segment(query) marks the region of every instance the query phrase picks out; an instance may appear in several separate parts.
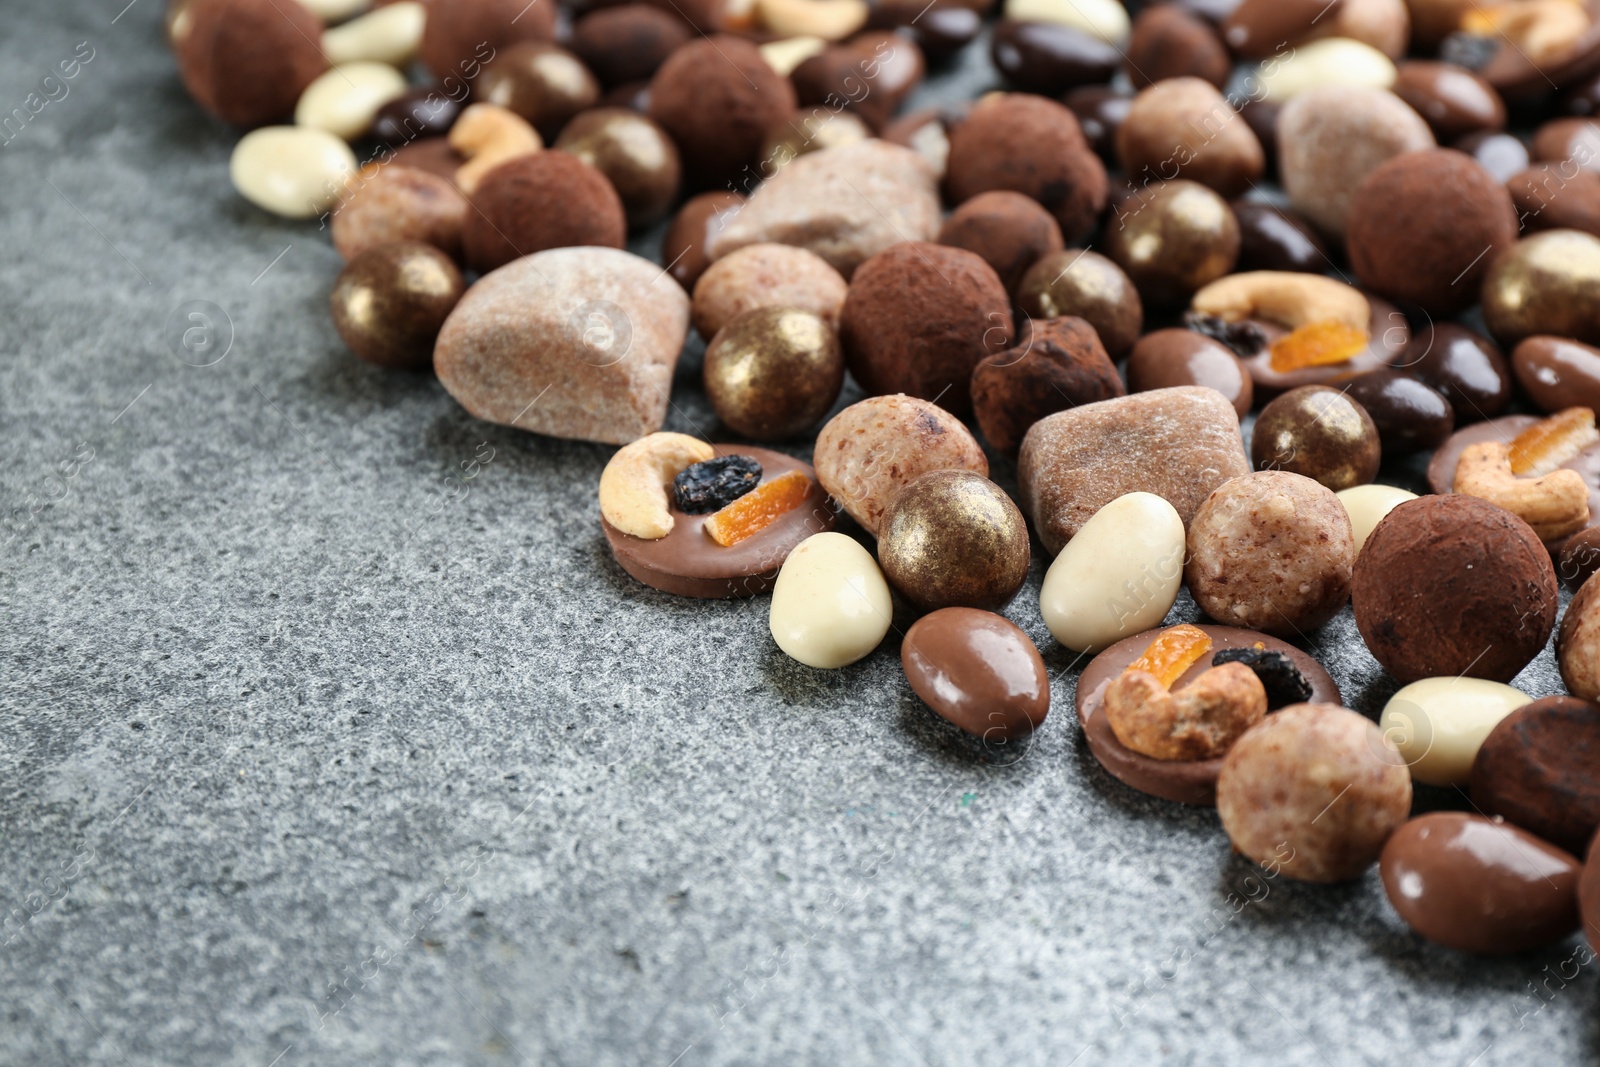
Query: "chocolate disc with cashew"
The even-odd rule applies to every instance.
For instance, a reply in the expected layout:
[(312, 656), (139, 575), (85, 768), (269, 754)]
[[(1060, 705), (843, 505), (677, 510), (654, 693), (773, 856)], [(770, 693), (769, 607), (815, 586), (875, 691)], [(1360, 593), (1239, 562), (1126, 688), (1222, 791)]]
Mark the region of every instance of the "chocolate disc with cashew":
[[(1090, 662), (1078, 680), (1076, 702), (1077, 716), (1092, 754), (1113, 777), (1147, 794), (1182, 803), (1210, 806), (1215, 804), (1216, 783), (1224, 758), (1189, 761), (1158, 760), (1131, 750), (1117, 738), (1101, 708), (1104, 691), (1167, 628), (1163, 627), (1128, 637), (1106, 648)], [(1286, 654), (1311, 688), (1309, 703), (1341, 704), (1341, 695), (1336, 683), (1322, 666), (1303, 651), (1279, 639), (1251, 630), (1206, 624), (1196, 624), (1212, 639), (1212, 648), (1178, 678), (1171, 691), (1178, 692), (1210, 668), (1217, 651), (1261, 647)]]
[[(1440, 494), (1453, 492), (1456, 473), (1463, 453), (1469, 446), (1485, 442), (1498, 442), (1508, 446), (1519, 434), (1542, 421), (1537, 415), (1510, 415), (1468, 426), (1456, 432), (1437, 449), (1427, 467), (1427, 477), (1431, 491)], [(1589, 527), (1600, 525), (1600, 444), (1591, 444), (1560, 464), (1560, 468), (1576, 471), (1583, 479), (1589, 490)], [(1556, 554), (1565, 538), (1545, 543)]]

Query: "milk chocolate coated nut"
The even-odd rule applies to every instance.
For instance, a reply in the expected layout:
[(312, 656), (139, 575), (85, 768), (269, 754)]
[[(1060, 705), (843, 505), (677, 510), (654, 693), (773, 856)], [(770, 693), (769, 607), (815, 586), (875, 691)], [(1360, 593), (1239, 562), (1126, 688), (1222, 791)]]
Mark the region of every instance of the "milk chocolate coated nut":
[(419, 55), (424, 65), (440, 80), (455, 78), (470, 82), (480, 74), (482, 65), (518, 41), (548, 41), (555, 37), (556, 5), (544, 2), (529, 5), (523, 0), (430, 0)]
[(1008, 349), (1013, 335), (1009, 297), (993, 270), (979, 256), (963, 250), (918, 242), (896, 244), (865, 262), (853, 275), (841, 317), (841, 339), (850, 371), (868, 394), (903, 393), (940, 403), (949, 411), (964, 415), (972, 410), (970, 384), (973, 368), (987, 354)]
[(1274, 55), (1287, 45), (1307, 37), (1325, 20), (1330, 20), (1338, 10), (1342, 0), (1327, 3), (1320, 0), (1242, 0), (1223, 21), (1221, 29), (1223, 39), (1236, 55), (1249, 59), (1264, 59)]
[(1026, 315), (1035, 320), (1074, 316), (1085, 320), (1094, 328), (1108, 353), (1115, 359), (1125, 355), (1138, 337), (1143, 325), (1143, 306), (1138, 291), (1127, 274), (1111, 260), (1093, 251), (1074, 249), (1044, 256), (1025, 273), (1016, 294), (1017, 304)]
[(868, 532), (877, 536), (885, 510), (903, 488), (923, 473), (944, 469), (968, 470), (987, 477), (989, 465), (979, 444), (956, 417), (931, 403), (902, 395), (871, 397), (841, 411), (820, 430), (813, 452), (818, 477), (825, 490)]
[(1127, 364), (1129, 390), (1134, 393), (1179, 386), (1204, 386), (1215, 389), (1229, 399), (1241, 420), (1251, 409), (1253, 392), (1251, 380), (1232, 351), (1214, 340), (1188, 329), (1172, 328), (1148, 333), (1134, 345)]
[(1380, 465), (1381, 451), (1378, 429), (1364, 408), (1340, 389), (1313, 385), (1292, 389), (1265, 405), (1253, 430), (1251, 450), (1257, 469), (1287, 471), (1313, 479), (1335, 492), (1372, 481)]
[(1137, 90), (1161, 80), (1187, 76), (1197, 77), (1219, 88), (1224, 86), (1232, 69), (1231, 59), (1216, 31), (1209, 23), (1174, 4), (1163, 4), (1143, 9), (1135, 19), (1127, 51), (1127, 74)]
[(926, 611), (955, 606), (1000, 610), (1016, 595), (1027, 575), (1030, 556), (1028, 530), (1021, 513), (1005, 492), (980, 474), (960, 470), (935, 470), (919, 476), (893, 497), (883, 513), (878, 536), (878, 560), (889, 583), (919, 609)]
[(1423, 497), (1397, 505), (1372, 531), (1355, 564), (1352, 594), (1356, 623), (1370, 651), (1391, 675), (1404, 683), (1430, 677), (1466, 675), (1508, 682), (1543, 648), (1555, 625), (1559, 590), (1550, 556), (1530, 526), (1510, 512), (1472, 496), (1450, 494)]
[(1180, 177), (1204, 184), (1228, 198), (1248, 190), (1265, 170), (1265, 155), (1255, 134), (1214, 85), (1197, 77), (1179, 77), (1157, 82), (1139, 93), (1117, 134), (1117, 150), (1124, 169), (1136, 182)]
[(1082, 319), (1068, 316), (1038, 321), (1016, 347), (986, 357), (973, 371), (971, 389), (976, 417), (984, 436), (997, 451), (1014, 456), (1029, 428), (1041, 418), (1073, 406), (1123, 396), (1125, 391), (1113, 364), (1092, 327)]
[(1417, 304), (1431, 315), (1448, 316), (1462, 311), (1476, 300), (1480, 282), (1497, 252), (1510, 247), (1517, 238), (1517, 216), (1507, 189), (1472, 159), (1454, 150), (1434, 149), (1403, 154), (1375, 168), (1359, 185), (1349, 205), (1346, 241), (1352, 269), (1366, 286), (1393, 299)]
[(1600, 704), (1567, 696), (1549, 696), (1522, 706), (1500, 721), (1481, 745), (1471, 770), (1471, 795), (1474, 806), (1486, 815), (1498, 815), (1562, 849), (1581, 856), (1600, 825), (1600, 783), (1592, 772), (1600, 758)]
[(709, 192), (698, 195), (685, 203), (664, 236), (661, 253), (661, 261), (668, 264), (667, 271), (686, 289), (692, 291), (697, 281), (711, 263), (707, 248), (711, 238), (722, 230), (744, 204), (744, 198), (736, 193), (724, 192)]
[(1513, 377), (1504, 356), (1491, 340), (1453, 323), (1431, 323), (1415, 333), (1393, 363), (1440, 392), (1452, 405), (1459, 425), (1500, 416), (1509, 402)]
[(744, 247), (713, 263), (696, 284), (693, 295), (693, 323), (703, 338), (709, 339), (741, 313), (760, 307), (785, 307), (817, 314), (830, 330), (836, 329), (849, 286), (837, 272), (814, 253), (787, 245), (759, 244)]
[(1037, 648), (1022, 630), (998, 614), (966, 607), (950, 607), (935, 611), (918, 620), (906, 633), (901, 649), (902, 666), (912, 690), (943, 718), (965, 732), (988, 741), (998, 742), (1027, 737), (1044, 722), (1050, 703), (1049, 677)]
[(331, 297), (334, 324), (343, 339), (357, 356), (374, 364), (405, 369), (424, 369), (431, 366), (435, 341), (444, 322), (465, 290), (463, 279), (452, 259), (437, 248), (416, 242), (395, 242), (372, 248), (352, 258), (336, 280)]
[(1595, 951), (1600, 952), (1600, 850), (1591, 841), (1587, 861), (1580, 877), (1578, 897), (1584, 934), (1589, 944)]
[(611, 184), (599, 171), (566, 152), (546, 151), (513, 159), (488, 172), (472, 198), (473, 209), (467, 213), (463, 231), (463, 244), (468, 263), (483, 273), (516, 259), (547, 249), (571, 246), (623, 247), (626, 236), (626, 222), (621, 202)]
[(703, 377), (708, 397), (719, 418), (739, 434), (757, 440), (779, 440), (794, 436), (814, 426), (833, 405), (842, 387), (845, 365), (833, 329), (823, 318), (810, 312), (788, 307), (759, 307), (738, 315), (717, 332), (707, 349), (703, 365)]
[(1553, 413), (1575, 405), (1600, 410), (1600, 350), (1592, 346), (1558, 337), (1535, 335), (1520, 342), (1513, 351), (1512, 364), (1516, 378), (1530, 398), (1541, 410)]
[(718, 35), (685, 44), (670, 55), (650, 82), (650, 116), (670, 133), (681, 152), (688, 185), (693, 189), (738, 180), (747, 167), (754, 167), (767, 130), (795, 110), (796, 100), (792, 84), (768, 66), (753, 43), (737, 37)]
[(1540, 163), (1519, 171), (1506, 180), (1522, 229), (1535, 232), (1551, 229), (1573, 229), (1600, 236), (1600, 173), (1579, 169), (1570, 164)]
[(1502, 129), (1506, 121), (1505, 105), (1494, 88), (1471, 71), (1453, 64), (1422, 60), (1399, 63), (1397, 77), (1392, 91), (1421, 115), (1428, 123), (1441, 143), (1454, 141), (1469, 134)]
[(1563, 619), (1557, 641), (1557, 658), (1564, 683), (1571, 694), (1585, 700), (1600, 699), (1600, 605), (1600, 584), (1590, 578), (1579, 590), (1572, 600)]
[(1552, 944), (1570, 934), (1578, 925), (1577, 890), (1580, 870), (1577, 858), (1518, 828), (1477, 815), (1458, 812), (1433, 812), (1409, 821), (1396, 830), (1383, 849), (1380, 866), (1384, 888), (1397, 913), (1421, 936), (1449, 948), (1486, 955), (1522, 952)]
[(1391, 745), (1369, 719), (1340, 707), (1300, 703), (1273, 713), (1239, 739), (1224, 759), (1217, 783), (1217, 807), (1223, 826), (1235, 849), (1266, 869), (1303, 881), (1334, 882), (1356, 878), (1376, 861), (1388, 836), (1407, 818), (1413, 792), (1409, 772)]
[(1015, 293), (1025, 272), (1044, 256), (1062, 251), (1063, 242), (1059, 226), (1051, 215), (1037, 202), (1019, 193), (999, 190), (980, 194), (961, 205), (947, 218), (939, 235), (939, 243), (967, 250), (980, 256), (992, 267), (1009, 293)]
[(299, 3), (280, 0), (194, 0), (184, 9), (184, 32), (175, 45), (179, 72), (190, 95), (207, 111), (236, 126), (255, 127), (290, 116), (303, 90), (329, 66), (317, 46), (323, 29), (318, 19)]
[(1600, 567), (1600, 526), (1591, 526), (1569, 537), (1561, 546), (1558, 568), (1558, 573), (1562, 581), (1572, 588), (1580, 588)]
[(670, 54), (693, 36), (687, 23), (673, 13), (648, 4), (634, 3), (595, 10), (579, 18), (574, 24), (570, 48), (605, 86), (613, 87), (650, 79)]
[(333, 246), (347, 261), (367, 250), (393, 241), (419, 241), (433, 245), (453, 258), (460, 258), (467, 202), (448, 180), (417, 169), (392, 164), (381, 169), (333, 214), (330, 227)]
[(677, 195), (682, 170), (676, 147), (664, 131), (650, 119), (631, 110), (616, 108), (595, 108), (579, 114), (566, 124), (554, 145), (596, 168), (609, 180), (621, 200), (629, 227), (639, 227), (658, 220), (669, 210)]
[(1106, 227), (1107, 254), (1128, 274), (1147, 303), (1162, 306), (1180, 304), (1199, 288), (1231, 272), (1236, 261), (1240, 242), (1238, 226), (1226, 201), (1212, 190), (1194, 182), (1181, 179), (1150, 184), (1117, 205)]

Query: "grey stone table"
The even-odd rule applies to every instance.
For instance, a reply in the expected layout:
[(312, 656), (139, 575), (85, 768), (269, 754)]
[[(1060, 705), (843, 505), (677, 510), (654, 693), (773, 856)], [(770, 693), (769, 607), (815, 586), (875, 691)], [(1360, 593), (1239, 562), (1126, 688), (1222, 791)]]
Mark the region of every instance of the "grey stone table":
[[(1332, 889), (1263, 878), (1230, 854), (1214, 813), (1154, 802), (1111, 781), (1085, 752), (1070, 710), (1075, 671), (1036, 613), (1041, 562), (1008, 613), (1047, 649), (1057, 709), (1029, 747), (985, 752), (921, 708), (901, 678), (895, 638), (856, 668), (821, 674), (784, 659), (766, 635), (765, 605), (678, 601), (634, 585), (607, 557), (592, 492), (609, 449), (544, 439), (473, 421), (430, 379), (368, 369), (343, 351), (325, 311), (338, 260), (315, 227), (267, 218), (231, 193), (225, 170), (234, 135), (187, 102), (160, 40), (158, 0), (22, 0), (7, 4), (0, 46), (0, 113), (22, 106), (44, 75), (86, 41), (94, 58), (0, 148), (5, 253), (0, 259), (0, 538), (0, 1064), (604, 1064), (1579, 1063), (1599, 1051), (1593, 967), (1572, 963), (1577, 942), (1511, 960), (1471, 960), (1418, 942), (1388, 909), (1375, 875)], [(1357, 705), (1372, 712), (1390, 690), (1345, 615), (1315, 645)], [(200, 299), (221, 307), (232, 346), (211, 366), (180, 362), (173, 310)], [(680, 372), (671, 427), (715, 431), (689, 356)], [(1538, 695), (1559, 687), (1546, 652), (1519, 683)], [(981, 57), (943, 80), (969, 93), (989, 82)]]

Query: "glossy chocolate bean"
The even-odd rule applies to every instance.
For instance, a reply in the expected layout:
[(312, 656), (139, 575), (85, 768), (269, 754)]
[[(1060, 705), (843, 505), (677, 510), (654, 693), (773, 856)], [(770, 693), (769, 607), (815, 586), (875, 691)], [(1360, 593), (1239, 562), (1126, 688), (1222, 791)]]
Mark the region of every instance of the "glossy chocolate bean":
[(1240, 229), (1240, 250), (1236, 269), (1240, 272), (1261, 270), (1324, 273), (1331, 264), (1323, 242), (1308, 222), (1293, 213), (1264, 202), (1237, 199), (1231, 205)]
[(1063, 101), (1078, 119), (1081, 130), (1095, 152), (1109, 165), (1117, 165), (1115, 138), (1118, 130), (1127, 117), (1132, 105), (1132, 97), (1105, 86), (1080, 86), (1067, 93)]
[(1582, 855), (1600, 824), (1600, 782), (1593, 771), (1600, 766), (1600, 704), (1567, 696), (1550, 696), (1519, 707), (1495, 726), (1479, 749), (1470, 774), (1472, 802), (1483, 814), (1500, 817), (1575, 855)]
[(1026, 315), (1039, 320), (1071, 315), (1085, 319), (1094, 328), (1111, 359), (1120, 359), (1131, 347), (1142, 329), (1143, 309), (1139, 294), (1128, 275), (1109, 259), (1093, 251), (1070, 249), (1044, 256), (1025, 273), (1016, 294), (1017, 303)]
[(1467, 135), (1454, 143), (1453, 147), (1472, 156), (1499, 181), (1505, 182), (1529, 166), (1530, 156), (1527, 148), (1520, 139), (1510, 134), (1499, 132), (1483, 132)]
[(352, 259), (337, 278), (330, 299), (334, 323), (342, 339), (360, 359), (386, 367), (417, 370), (430, 368), (437, 334), (465, 290), (462, 275), (452, 260), (440, 250), (419, 242), (395, 242), (371, 248)]
[(1442, 144), (1474, 133), (1501, 130), (1506, 124), (1506, 108), (1499, 95), (1489, 84), (1472, 72), (1454, 64), (1423, 60), (1414, 60), (1398, 64), (1396, 80), (1391, 90), (1421, 115), (1428, 123)]
[(1463, 327), (1450, 323), (1434, 323), (1417, 330), (1393, 363), (1437, 390), (1451, 403), (1458, 426), (1496, 417), (1504, 411), (1510, 399), (1512, 388), (1511, 370), (1503, 354), (1493, 342)]
[(1054, 96), (1076, 86), (1109, 82), (1121, 65), (1122, 55), (1114, 45), (1073, 27), (1051, 22), (1024, 22), (1004, 18), (993, 29), (990, 51), (993, 64), (1010, 83), (1023, 90)]
[(1127, 373), (1130, 393), (1181, 386), (1203, 386), (1215, 389), (1228, 398), (1242, 419), (1250, 410), (1253, 395), (1252, 380), (1232, 351), (1214, 340), (1187, 329), (1174, 328), (1155, 331), (1139, 339), (1134, 345), (1127, 364)]
[(683, 205), (664, 236), (660, 260), (669, 265), (667, 271), (687, 290), (692, 291), (699, 278), (711, 264), (706, 249), (711, 236), (725, 227), (732, 216), (744, 203), (744, 198), (737, 193), (725, 192), (707, 192), (694, 197)]
[(1261, 144), (1266, 158), (1267, 168), (1266, 175), (1275, 174), (1279, 152), (1277, 132), (1277, 118), (1282, 109), (1282, 103), (1247, 97), (1239, 102), (1238, 111)]
[(1243, 0), (1222, 23), (1221, 29), (1224, 42), (1239, 56), (1250, 59), (1263, 59), (1273, 55), (1286, 45), (1307, 38), (1318, 24), (1335, 16), (1340, 6), (1340, 0), (1330, 3), (1325, 0)]
[(1380, 873), (1389, 900), (1404, 921), (1423, 937), (1452, 949), (1482, 954), (1501, 954), (1533, 950), (1564, 938), (1578, 926), (1577, 893), (1580, 867), (1575, 857), (1511, 825), (1460, 812), (1434, 812), (1409, 821), (1396, 830), (1385, 845), (1380, 860)]
[(1266, 405), (1255, 423), (1251, 443), (1251, 456), (1258, 470), (1280, 470), (1312, 478), (1335, 492), (1373, 481), (1381, 460), (1381, 448), (1376, 425), (1362, 406), (1335, 388), (1313, 385), (1289, 390)]
[(867, 28), (883, 30), (905, 29), (912, 35), (929, 59), (941, 59), (952, 55), (974, 39), (983, 27), (981, 13), (968, 5), (937, 0), (931, 4), (926, 0), (879, 0), (871, 6)]
[(1536, 335), (1521, 341), (1512, 352), (1512, 365), (1517, 381), (1533, 402), (1543, 411), (1553, 413), (1568, 407), (1579, 406), (1600, 410), (1600, 349), (1560, 337)]
[(621, 200), (629, 227), (643, 226), (663, 218), (676, 198), (681, 180), (681, 165), (675, 144), (663, 129), (646, 116), (623, 108), (597, 108), (583, 112), (570, 120), (553, 146), (570, 153), (599, 170), (611, 183)]
[(395, 149), (421, 138), (441, 137), (447, 133), (461, 112), (461, 103), (437, 88), (418, 87), (385, 104), (378, 110), (372, 129), (372, 136)]
[(544, 41), (524, 41), (506, 48), (484, 67), (474, 87), (474, 99), (507, 108), (521, 116), (534, 126), (547, 143), (554, 140), (567, 121), (579, 112), (596, 104), (600, 95), (598, 82), (578, 58), (559, 46)]
[(1179, 180), (1151, 183), (1114, 206), (1106, 227), (1107, 255), (1126, 271), (1147, 303), (1168, 307), (1185, 302), (1196, 290), (1230, 272), (1236, 262), (1240, 241), (1238, 225), (1226, 201), (1210, 189), (1193, 181)]
[(1383, 453), (1391, 456), (1436, 448), (1453, 432), (1455, 419), (1452, 407), (1441, 393), (1407, 373), (1387, 368), (1381, 368), (1340, 383), (1339, 388), (1364, 408), (1377, 427)]
[(907, 631), (901, 649), (902, 664), (910, 686), (937, 714), (967, 733), (993, 742), (1027, 737), (1046, 720), (1050, 701), (1049, 678), (1038, 650), (1024, 632), (1000, 615), (972, 608), (950, 607), (927, 614)]

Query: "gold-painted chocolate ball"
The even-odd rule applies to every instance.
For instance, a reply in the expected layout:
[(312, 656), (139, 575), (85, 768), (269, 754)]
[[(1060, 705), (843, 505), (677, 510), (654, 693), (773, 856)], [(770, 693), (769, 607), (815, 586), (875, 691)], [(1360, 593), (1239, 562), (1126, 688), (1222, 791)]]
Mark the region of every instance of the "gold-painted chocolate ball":
[(974, 472), (959, 470), (936, 470), (920, 476), (899, 492), (891, 501), (881, 520), (877, 557), (888, 581), (920, 610), (929, 611), (956, 605), (998, 611), (1016, 595), (1026, 577), (1031, 556), (1026, 522), (1014, 502), (997, 485)]
[(1152, 183), (1115, 205), (1105, 227), (1108, 255), (1129, 275), (1147, 304), (1170, 306), (1185, 302), (1196, 290), (1232, 271), (1238, 256), (1240, 236), (1237, 220), (1227, 202), (1216, 192), (1194, 181), (1180, 180)]
[(829, 112), (825, 109), (816, 108), (797, 112), (770, 130), (764, 142), (760, 156), (764, 176), (768, 177), (799, 156), (824, 149), (866, 140), (873, 136), (872, 131), (860, 117), (848, 111)]
[(816, 424), (834, 404), (842, 387), (845, 365), (839, 342), (832, 328), (818, 315), (797, 309), (769, 307), (752, 309), (739, 315), (719, 330), (706, 350), (702, 375), (711, 404), (719, 418), (734, 431), (753, 440), (771, 441), (796, 436)]
[(1381, 462), (1381, 446), (1377, 427), (1366, 410), (1340, 390), (1318, 384), (1289, 390), (1264, 406), (1253, 429), (1251, 454), (1258, 470), (1280, 470), (1311, 478), (1336, 492), (1373, 481)]
[(464, 280), (455, 263), (445, 253), (427, 244), (407, 241), (378, 245), (358, 255), (348, 263), (336, 281), (330, 298), (334, 323), (344, 342), (363, 360), (386, 367), (421, 370), (431, 367), (435, 340), (445, 320), (465, 291)]
[(1578, 340), (1590, 344), (1600, 344), (1600, 238), (1575, 230), (1551, 230), (1528, 237), (1499, 255), (1488, 271), (1482, 288), (1482, 310), (1491, 334), (1507, 349), (1531, 334), (1546, 334)]
[(1093, 251), (1070, 249), (1044, 256), (1025, 273), (1017, 294), (1018, 304), (1025, 313), (1035, 319), (1047, 319), (1071, 315), (1084, 319), (1094, 328), (1107, 351), (1114, 360), (1126, 355), (1140, 335), (1143, 323), (1142, 302), (1132, 281), (1116, 263)]
[(681, 175), (680, 156), (670, 136), (649, 117), (627, 109), (606, 107), (591, 109), (576, 116), (564, 127), (554, 147), (569, 152), (597, 169), (608, 178), (620, 197), (629, 226), (647, 225), (664, 217), (677, 197)]

